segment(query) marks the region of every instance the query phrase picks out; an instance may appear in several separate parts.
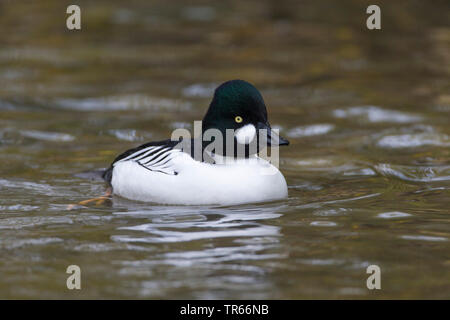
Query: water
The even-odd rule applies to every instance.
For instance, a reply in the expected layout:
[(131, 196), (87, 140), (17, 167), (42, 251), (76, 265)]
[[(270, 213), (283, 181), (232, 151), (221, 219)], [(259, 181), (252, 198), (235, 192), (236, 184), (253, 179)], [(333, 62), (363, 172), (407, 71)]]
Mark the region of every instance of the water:
[[(449, 45), (448, 2), (438, 0), (431, 7), (424, 2), (395, 3), (382, 1), (383, 31), (371, 32), (364, 27), (366, 5), (360, 1), (344, 1), (338, 9), (332, 0), (318, 4), (289, 1), (234, 2), (231, 6), (215, 0), (199, 6), (178, 3), (133, 1), (126, 5), (118, 1), (80, 2), (83, 13), (83, 31), (73, 33), (64, 29), (64, 7), (56, 0), (36, 3), (0, 2), (0, 298), (277, 298), (450, 298), (450, 222), (449, 213), (450, 151)], [(102, 182), (83, 179), (78, 173), (107, 166), (118, 153), (149, 140), (166, 139), (175, 127), (191, 128), (192, 122), (202, 118), (216, 84), (239, 77), (254, 83), (264, 95), (272, 125), (290, 138), (291, 146), (281, 149), (281, 167), (289, 186), (289, 200), (228, 207), (163, 206), (129, 201), (115, 197), (112, 204), (67, 211), (66, 205), (100, 195), (106, 189)], [(82, 291), (66, 290), (66, 267), (74, 263), (82, 268)], [(366, 266), (377, 264), (382, 271), (382, 291), (369, 291), (366, 287)]]

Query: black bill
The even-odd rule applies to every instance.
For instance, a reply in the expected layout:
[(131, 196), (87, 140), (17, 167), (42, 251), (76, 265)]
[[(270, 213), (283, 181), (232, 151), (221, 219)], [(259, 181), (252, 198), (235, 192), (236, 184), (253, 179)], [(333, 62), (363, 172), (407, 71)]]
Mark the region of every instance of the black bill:
[(287, 139), (283, 138), (277, 133), (272, 130), (269, 124), (259, 122), (257, 126), (258, 131), (258, 135), (261, 129), (267, 131), (267, 145), (270, 146), (276, 146), (289, 145), (289, 141)]

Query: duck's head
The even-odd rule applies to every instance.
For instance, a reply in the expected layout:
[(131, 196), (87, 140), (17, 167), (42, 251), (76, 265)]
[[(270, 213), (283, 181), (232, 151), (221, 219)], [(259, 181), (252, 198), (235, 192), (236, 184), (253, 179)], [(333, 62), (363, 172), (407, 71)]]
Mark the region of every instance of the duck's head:
[[(234, 130), (234, 139), (235, 151), (238, 144), (244, 145), (245, 152), (248, 157), (249, 151), (248, 145), (257, 139), (257, 149), (249, 153), (254, 153), (266, 146), (281, 145), (288, 145), (289, 141), (281, 137), (272, 130), (267, 118), (267, 110), (262, 96), (258, 90), (251, 84), (242, 80), (231, 80), (220, 85), (215, 91), (213, 99), (205, 116), (202, 123), (203, 132), (209, 129), (215, 129), (219, 130), (224, 138), (224, 150), (226, 150), (225, 139), (228, 129)], [(265, 141), (259, 140), (263, 133), (267, 133)]]

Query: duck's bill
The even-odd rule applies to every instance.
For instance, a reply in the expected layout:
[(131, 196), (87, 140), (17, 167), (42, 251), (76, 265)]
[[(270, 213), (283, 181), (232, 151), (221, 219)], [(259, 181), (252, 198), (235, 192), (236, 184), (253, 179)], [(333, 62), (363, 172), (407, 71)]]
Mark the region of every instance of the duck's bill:
[(258, 130), (262, 130), (260, 129), (266, 130), (267, 134), (267, 145), (270, 146), (276, 146), (289, 145), (289, 141), (286, 139), (281, 137), (276, 131), (279, 131), (277, 130), (272, 130), (270, 126), (270, 125), (262, 123), (258, 123)]

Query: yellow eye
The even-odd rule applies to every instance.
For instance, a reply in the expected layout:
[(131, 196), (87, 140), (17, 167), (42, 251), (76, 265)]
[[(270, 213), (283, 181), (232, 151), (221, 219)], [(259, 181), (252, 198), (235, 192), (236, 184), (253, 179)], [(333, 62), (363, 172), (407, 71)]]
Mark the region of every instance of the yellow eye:
[(235, 119), (236, 124), (237, 123), (241, 123), (243, 120), (241, 116), (236, 116)]

